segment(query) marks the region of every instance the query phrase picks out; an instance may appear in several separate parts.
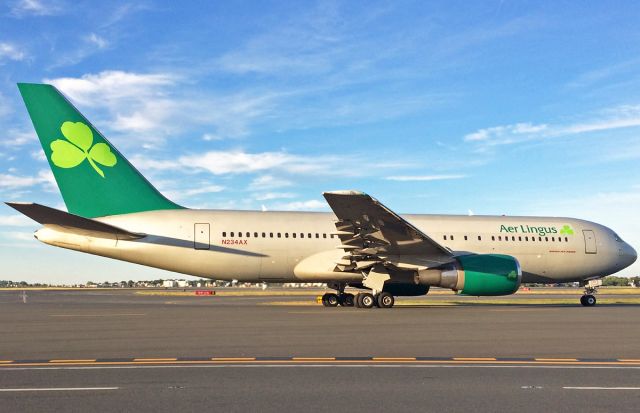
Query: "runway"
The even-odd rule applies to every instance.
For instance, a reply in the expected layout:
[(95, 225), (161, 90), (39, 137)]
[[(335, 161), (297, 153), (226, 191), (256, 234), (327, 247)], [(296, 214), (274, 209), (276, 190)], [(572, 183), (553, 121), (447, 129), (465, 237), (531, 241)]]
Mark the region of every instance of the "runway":
[(638, 322), (639, 304), (599, 305), (590, 309), (575, 305), (518, 304), (437, 306), (432, 301), (389, 309), (322, 308), (308, 296), (251, 296), (245, 297), (147, 296), (128, 291), (87, 290), (28, 292), (25, 304), (17, 291), (0, 291), (0, 403), (10, 411), (45, 410), (49, 409), (119, 411), (130, 409), (168, 411), (205, 408), (232, 411), (280, 411), (284, 409), (327, 411), (347, 407), (352, 411), (388, 409), (406, 411), (518, 410), (585, 411), (636, 411), (640, 398), (640, 328)]

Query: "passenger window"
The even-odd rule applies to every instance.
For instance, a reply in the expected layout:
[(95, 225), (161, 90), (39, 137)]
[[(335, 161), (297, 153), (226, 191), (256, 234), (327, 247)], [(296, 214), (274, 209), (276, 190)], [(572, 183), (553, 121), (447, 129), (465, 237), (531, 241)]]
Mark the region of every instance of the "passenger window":
[(528, 241), (528, 236), (525, 236), (525, 241)]
[(552, 241), (555, 242), (555, 237), (552, 237)]
[(464, 239), (466, 242), (468, 239), (468, 238), (465, 234)]
[(481, 236), (478, 236), (478, 241), (481, 241)]
[(300, 233), (300, 238), (304, 238), (304, 233)]
[(308, 235), (308, 238), (312, 238), (312, 234), (310, 233), (306, 234)]
[(295, 238), (296, 238), (297, 234), (296, 236), (296, 233), (292, 233), (292, 237)]
[(323, 233), (323, 238), (327, 238), (327, 234), (325, 233)]
[(495, 241), (495, 236), (492, 236), (492, 241)]
[(250, 232), (246, 232), (246, 238), (250, 238)]
[(234, 237), (234, 232), (230, 232), (230, 237)]
[(447, 240), (447, 235), (445, 235), (443, 236), (444, 240)]
[(261, 236), (262, 234), (262, 238), (265, 238), (266, 237), (266, 233), (264, 232), (262, 232)]
[(281, 233), (277, 233), (277, 238), (281, 238)]
[(289, 236), (289, 234), (287, 233), (285, 233), (285, 238), (288, 238)]
[(254, 238), (258, 238), (258, 233), (256, 232), (254, 232)]
[(226, 237), (226, 232), (222, 232), (222, 237)]
[(545, 241), (548, 242), (549, 240), (549, 238), (547, 237), (545, 237)]
[(538, 237), (538, 241), (541, 242), (542, 242), (542, 237)]
[(565, 237), (565, 242), (568, 242), (568, 237)]
[(518, 238), (519, 241), (522, 241), (522, 237), (520, 235)]
[(515, 236), (512, 236), (512, 241), (515, 241)]
[(316, 238), (319, 238), (319, 233), (314, 234), (316, 235)]
[(451, 234), (450, 238), (453, 242), (454, 239), (454, 236), (452, 235)]
[(534, 242), (535, 242), (535, 237), (532, 237), (531, 241)]

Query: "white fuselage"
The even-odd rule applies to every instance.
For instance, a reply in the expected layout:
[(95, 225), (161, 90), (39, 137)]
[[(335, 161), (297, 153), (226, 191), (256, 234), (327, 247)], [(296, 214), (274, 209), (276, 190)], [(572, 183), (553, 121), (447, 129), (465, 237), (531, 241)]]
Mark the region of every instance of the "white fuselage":
[[(360, 274), (334, 271), (336, 261), (345, 255), (337, 236), (333, 236), (336, 218), (332, 213), (186, 210), (155, 211), (96, 218), (98, 220), (129, 231), (147, 234), (144, 238), (133, 240), (118, 240), (116, 236), (96, 237), (75, 234), (60, 227), (47, 225), (36, 233), (36, 237), (43, 242), (53, 245), (186, 274), (214, 279), (259, 282), (359, 282), (362, 278)], [(471, 253), (498, 253), (514, 256), (520, 263), (523, 273), (522, 282), (552, 282), (577, 281), (601, 277), (619, 271), (635, 261), (635, 251), (606, 227), (592, 222), (570, 218), (428, 215), (405, 215), (404, 218), (430, 237), (456, 254)]]

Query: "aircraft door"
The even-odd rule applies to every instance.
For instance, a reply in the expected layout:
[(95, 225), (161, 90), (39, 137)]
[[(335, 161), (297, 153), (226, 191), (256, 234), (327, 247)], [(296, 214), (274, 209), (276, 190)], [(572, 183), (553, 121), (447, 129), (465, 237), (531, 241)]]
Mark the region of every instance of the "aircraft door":
[(201, 250), (206, 250), (210, 249), (210, 223), (194, 223), (194, 249)]
[(593, 230), (583, 230), (583, 233), (585, 241), (585, 253), (588, 254), (596, 254), (597, 252), (597, 248), (595, 235)]

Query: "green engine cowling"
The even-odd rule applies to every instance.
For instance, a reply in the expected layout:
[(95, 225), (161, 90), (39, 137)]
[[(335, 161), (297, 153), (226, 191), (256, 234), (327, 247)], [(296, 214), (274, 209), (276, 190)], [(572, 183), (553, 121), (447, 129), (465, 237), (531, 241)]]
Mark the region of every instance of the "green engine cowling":
[(508, 255), (494, 254), (480, 254), (478, 255), (472, 255), (458, 256), (457, 260), (459, 264), (458, 276), (461, 286), (457, 289), (462, 295), (485, 296), (495, 296), (512, 294), (517, 291), (521, 283), (522, 274), (520, 266), (516, 258)]

